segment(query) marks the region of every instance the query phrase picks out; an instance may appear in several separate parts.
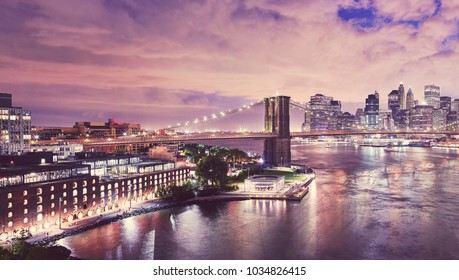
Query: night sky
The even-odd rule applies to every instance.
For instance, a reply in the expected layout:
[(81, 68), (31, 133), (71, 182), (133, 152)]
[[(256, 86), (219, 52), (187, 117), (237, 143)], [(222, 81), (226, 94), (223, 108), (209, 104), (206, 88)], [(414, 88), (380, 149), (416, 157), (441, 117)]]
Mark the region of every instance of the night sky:
[[(145, 128), (156, 128), (242, 105), (279, 93), (303, 102), (316, 93), (323, 93), (343, 102), (343, 109), (355, 113), (356, 107), (363, 107), (366, 96), (377, 90), (381, 97), (382, 109), (387, 108), (387, 94), (402, 81), (407, 89), (411, 85), (416, 99), (422, 99), (424, 85), (433, 83), (440, 86), (443, 95), (459, 98), (458, 72), (455, 68), (459, 63), (459, 1), (421, 0), (397, 1), (256, 0), (238, 1), (210, 0), (188, 1), (170, 0), (108, 1), (86, 0), (65, 1), (59, 0), (28, 1), (2, 0), (0, 4), (0, 92), (13, 93), (13, 105), (32, 109), (34, 126), (71, 126), (77, 120), (105, 121), (109, 118), (131, 122), (140, 122)], [(246, 122), (248, 127), (251, 122), (262, 123), (262, 114)]]

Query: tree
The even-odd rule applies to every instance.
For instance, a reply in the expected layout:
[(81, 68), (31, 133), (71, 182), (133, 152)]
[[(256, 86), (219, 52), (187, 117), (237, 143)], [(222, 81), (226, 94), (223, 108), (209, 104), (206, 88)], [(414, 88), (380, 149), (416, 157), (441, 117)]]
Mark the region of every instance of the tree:
[(197, 165), (196, 174), (199, 178), (201, 183), (207, 185), (209, 181), (212, 187), (222, 187), (226, 185), (227, 181), (227, 177), (228, 167), (226, 162), (222, 159), (217, 156), (212, 155), (206, 156), (202, 158)]

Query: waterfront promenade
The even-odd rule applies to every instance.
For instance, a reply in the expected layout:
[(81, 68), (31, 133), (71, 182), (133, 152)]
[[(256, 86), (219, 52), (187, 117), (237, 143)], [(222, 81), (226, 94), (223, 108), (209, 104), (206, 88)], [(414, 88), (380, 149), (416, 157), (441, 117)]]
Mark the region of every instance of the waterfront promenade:
[[(36, 243), (44, 245), (57, 241), (63, 238), (77, 234), (97, 227), (115, 222), (122, 219), (144, 214), (160, 210), (188, 205), (198, 204), (207, 202), (230, 201), (257, 199), (294, 200), (300, 200), (309, 192), (309, 185), (314, 179), (314, 177), (308, 177), (304, 180), (299, 182), (286, 184), (284, 187), (274, 192), (249, 192), (242, 189), (231, 192), (224, 192), (214, 195), (201, 197), (197, 197), (183, 201), (164, 200), (156, 199), (133, 204), (131, 208), (121, 208), (105, 212), (99, 215), (84, 218), (77, 221), (63, 223), (61, 228), (53, 227), (47, 229), (43, 229), (33, 233), (31, 237), (27, 240), (30, 243)], [(2, 240), (0, 243), (1, 246), (9, 246), (9, 240)]]

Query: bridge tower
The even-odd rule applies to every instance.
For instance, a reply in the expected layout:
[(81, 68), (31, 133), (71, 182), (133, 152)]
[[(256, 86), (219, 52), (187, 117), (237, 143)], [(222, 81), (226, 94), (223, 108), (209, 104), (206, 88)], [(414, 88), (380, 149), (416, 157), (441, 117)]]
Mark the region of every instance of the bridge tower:
[(290, 102), (290, 96), (275, 96), (264, 99), (265, 107), (265, 120), (264, 131), (277, 134), (277, 137), (264, 140), (264, 150), (263, 152), (266, 165), (291, 167), (291, 147), (290, 124), (289, 108)]

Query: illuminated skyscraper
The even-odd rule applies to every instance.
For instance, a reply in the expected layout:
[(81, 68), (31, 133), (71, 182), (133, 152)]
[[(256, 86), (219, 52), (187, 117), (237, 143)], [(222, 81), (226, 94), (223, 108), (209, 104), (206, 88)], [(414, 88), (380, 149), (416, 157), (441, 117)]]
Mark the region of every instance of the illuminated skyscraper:
[(412, 91), (411, 87), (410, 87), (407, 93), (406, 98), (406, 109), (410, 111), (411, 112), (414, 106), (414, 95)]
[(366, 98), (366, 103), (364, 112), (365, 118), (365, 126), (370, 129), (378, 129), (379, 127), (379, 95), (375, 90), (375, 93), (373, 94), (368, 95), (368, 98)]
[(398, 90), (400, 106), (401, 111), (406, 109), (406, 99), (404, 87), (402, 83), (400, 83)]
[(440, 88), (439, 86), (431, 85), (426, 85), (424, 89), (424, 99), (427, 104), (431, 106), (435, 109), (439, 109), (440, 107)]

